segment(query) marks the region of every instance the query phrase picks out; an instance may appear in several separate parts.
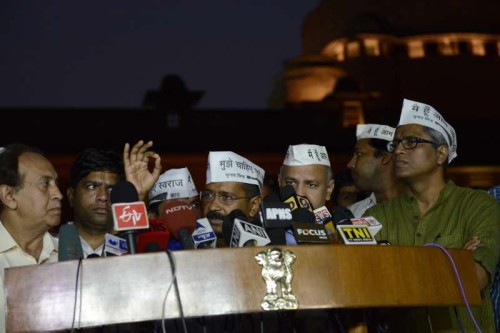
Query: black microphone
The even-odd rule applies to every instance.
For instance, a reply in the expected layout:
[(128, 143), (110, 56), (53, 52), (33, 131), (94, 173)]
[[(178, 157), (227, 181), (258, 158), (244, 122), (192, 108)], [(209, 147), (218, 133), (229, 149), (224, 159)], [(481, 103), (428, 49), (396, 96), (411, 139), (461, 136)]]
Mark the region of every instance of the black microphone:
[(293, 186), (291, 185), (286, 185), (280, 188), (280, 197), (282, 202), (289, 204), (292, 211), (293, 211), (299, 208), (304, 208), (312, 212), (313, 211), (313, 207), (307, 197), (303, 196), (297, 194)]
[(228, 246), (230, 245), (234, 224), (234, 219), (237, 218), (242, 219), (246, 219), (246, 215), (243, 211), (239, 209), (235, 209), (225, 216), (224, 216), (223, 220), (222, 229), (222, 233), (225, 244)]
[(336, 207), (332, 214), (332, 219), (335, 226), (339, 224), (349, 220), (355, 218), (355, 217), (352, 212), (352, 211), (345, 207), (339, 207), (341, 206), (337, 207)]
[[(110, 200), (113, 207), (117, 204), (138, 202), (138, 194), (136, 189), (134, 185), (127, 181), (120, 181), (112, 187), (110, 194)], [(136, 253), (136, 228), (132, 226), (131, 228), (121, 228), (120, 237), (127, 238), (128, 247), (128, 251), (131, 255)], [(115, 215), (115, 211), (113, 208), (113, 215), (115, 226), (115, 230), (117, 225), (117, 221), (120, 217)], [(144, 214), (147, 219), (146, 211), (138, 213), (140, 214)], [(139, 216), (142, 218), (144, 216)]]
[(271, 240), (271, 245), (286, 245), (286, 230), (292, 227), (292, 212), (289, 204), (281, 202), (279, 196), (273, 193), (265, 197), (261, 203), (260, 216), (260, 220)]
[(83, 252), (81, 241), (75, 225), (73, 224), (65, 224), (60, 226), (59, 230), (58, 251), (58, 260), (60, 261), (77, 260), (84, 257)]

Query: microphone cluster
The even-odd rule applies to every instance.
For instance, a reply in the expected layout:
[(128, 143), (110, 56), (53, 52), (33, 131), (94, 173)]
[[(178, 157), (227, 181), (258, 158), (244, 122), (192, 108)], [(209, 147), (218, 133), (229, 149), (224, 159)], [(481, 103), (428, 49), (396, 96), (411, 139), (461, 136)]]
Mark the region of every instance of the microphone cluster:
[(261, 207), (261, 222), (271, 238), (271, 244), (275, 245), (296, 244), (328, 244), (332, 243), (335, 232), (328, 209), (325, 206), (315, 209), (307, 198), (297, 194), (292, 185), (286, 185), (280, 189), (279, 196), (274, 194), (264, 198)]

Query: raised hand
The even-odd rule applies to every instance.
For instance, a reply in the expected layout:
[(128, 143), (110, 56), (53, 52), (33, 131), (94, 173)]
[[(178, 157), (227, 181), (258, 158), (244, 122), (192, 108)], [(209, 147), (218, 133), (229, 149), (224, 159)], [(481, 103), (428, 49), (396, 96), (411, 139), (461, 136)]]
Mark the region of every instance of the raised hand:
[[(161, 158), (159, 154), (149, 150), (153, 145), (152, 140), (146, 143), (142, 140), (140, 140), (130, 149), (130, 144), (126, 143), (124, 147), (123, 158), (126, 180), (130, 182), (135, 186), (138, 193), (139, 199), (144, 201), (147, 197), (148, 193), (160, 176), (162, 166), (161, 165)], [(148, 167), (150, 159), (155, 159), (153, 171), (150, 171)]]

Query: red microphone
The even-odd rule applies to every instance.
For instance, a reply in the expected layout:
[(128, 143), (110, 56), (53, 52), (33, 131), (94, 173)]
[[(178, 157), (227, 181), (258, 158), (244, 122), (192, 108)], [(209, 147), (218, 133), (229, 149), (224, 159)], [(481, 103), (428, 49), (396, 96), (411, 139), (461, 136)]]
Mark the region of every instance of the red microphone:
[(165, 203), (163, 210), (161, 213), (161, 217), (167, 226), (171, 234), (175, 238), (181, 242), (183, 249), (194, 249), (194, 243), (191, 235), (195, 228), (197, 219), (200, 217), (199, 210), (179, 200), (173, 200)]
[[(171, 234), (167, 227), (165, 226), (165, 222), (161, 219), (150, 219), (150, 224), (151, 226), (149, 230), (139, 233), (136, 238), (137, 242), (137, 253), (142, 253), (155, 252), (166, 251), (168, 248), (169, 239)], [(163, 228), (158, 228), (159, 225)]]

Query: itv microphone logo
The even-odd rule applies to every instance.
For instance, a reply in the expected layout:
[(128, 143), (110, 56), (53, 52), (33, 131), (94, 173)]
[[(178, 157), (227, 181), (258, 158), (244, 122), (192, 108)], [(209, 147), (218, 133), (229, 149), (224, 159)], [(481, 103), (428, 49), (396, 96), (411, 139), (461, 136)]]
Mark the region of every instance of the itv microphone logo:
[(112, 209), (114, 225), (114, 229), (117, 231), (131, 230), (138, 229), (144, 229), (149, 228), (149, 222), (147, 217), (146, 208), (144, 202), (131, 202), (129, 203), (117, 203), (112, 205)]

